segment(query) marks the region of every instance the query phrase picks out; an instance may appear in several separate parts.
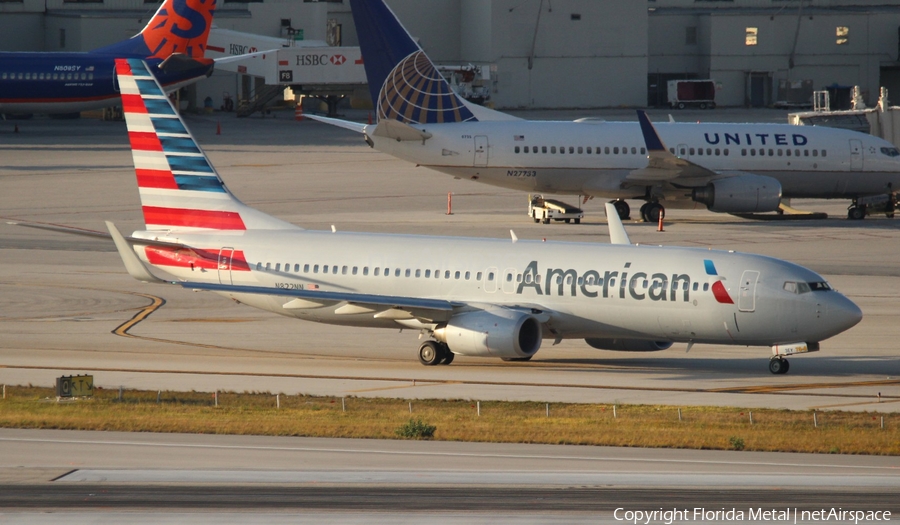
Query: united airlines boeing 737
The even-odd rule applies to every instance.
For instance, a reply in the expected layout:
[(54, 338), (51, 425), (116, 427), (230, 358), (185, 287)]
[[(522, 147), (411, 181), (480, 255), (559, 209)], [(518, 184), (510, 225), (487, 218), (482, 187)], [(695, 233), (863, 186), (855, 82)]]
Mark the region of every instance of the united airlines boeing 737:
[(87, 52), (0, 52), (0, 113), (68, 113), (119, 105), (119, 88), (115, 73), (115, 58), (121, 57), (145, 59), (155, 75), (169, 92), (209, 76), (213, 70), (214, 61), (203, 57), (215, 6), (216, 0), (165, 0), (143, 30), (130, 39)]
[(793, 126), (786, 124), (721, 124), (659, 123), (657, 129), (668, 150), (651, 156), (638, 123), (588, 120), (565, 122), (523, 120), (467, 102), (455, 94), (417, 43), (413, 40), (382, 0), (350, 0), (372, 97), (376, 105), (378, 124), (367, 125), (315, 116), (310, 117), (363, 133), (367, 142), (379, 151), (457, 177), (522, 191), (593, 196), (613, 199), (621, 218), (631, 215), (626, 199), (644, 200), (640, 216), (655, 223), (664, 206), (679, 208), (703, 206), (714, 212), (747, 213), (777, 211), (783, 198), (840, 198), (853, 200), (848, 217), (861, 220), (867, 211), (857, 197), (893, 194), (900, 186), (900, 149), (875, 136), (834, 128)]
[[(546, 340), (583, 339), (593, 348), (642, 352), (668, 349), (674, 342), (771, 347), (770, 372), (787, 373), (786, 355), (818, 350), (819, 342), (851, 328), (861, 320), (861, 310), (816, 273), (794, 264), (764, 256), (703, 249), (631, 245), (613, 206), (607, 204), (613, 245), (570, 243), (491, 239), (308, 231), (248, 207), (230, 193), (143, 62), (121, 58), (117, 67), (146, 229), (124, 238), (111, 222), (106, 224), (129, 273), (143, 282), (165, 282), (152, 271), (163, 271), (187, 289), (212, 291), (251, 306), (298, 319), (347, 326), (418, 330), (428, 338), (417, 350), (424, 365), (448, 364), (458, 355), (528, 361)], [(106, 233), (30, 224), (54, 230), (106, 237)]]

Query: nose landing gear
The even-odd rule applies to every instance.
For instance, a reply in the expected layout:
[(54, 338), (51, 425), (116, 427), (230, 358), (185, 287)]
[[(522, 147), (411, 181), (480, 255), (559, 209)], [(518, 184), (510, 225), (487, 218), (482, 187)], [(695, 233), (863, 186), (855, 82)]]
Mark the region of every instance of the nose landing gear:
[(770, 358), (768, 367), (770, 372), (777, 375), (786, 374), (790, 367), (789, 362), (785, 359), (779, 356)]

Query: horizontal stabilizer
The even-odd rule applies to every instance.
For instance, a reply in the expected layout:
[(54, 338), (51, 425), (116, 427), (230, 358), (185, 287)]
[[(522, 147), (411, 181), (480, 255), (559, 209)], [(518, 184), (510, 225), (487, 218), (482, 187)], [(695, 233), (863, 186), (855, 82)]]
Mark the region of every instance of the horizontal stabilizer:
[(254, 58), (261, 57), (267, 54), (271, 54), (276, 53), (280, 49), (268, 49), (270, 50), (258, 51), (250, 53), (217, 58), (213, 59), (213, 60), (217, 66), (221, 64), (227, 64), (244, 61), (244, 60)]
[(168, 282), (154, 276), (137, 256), (133, 248), (117, 229), (112, 222), (106, 221), (105, 223), (120, 255), (128, 273), (134, 278), (140, 281), (150, 283), (166, 283)]
[(614, 204), (607, 202), (605, 207), (611, 244), (616, 244), (627, 245), (631, 244), (630, 240), (618, 214)]
[(395, 120), (384, 119), (379, 122), (374, 131), (374, 136), (394, 139), (398, 141), (425, 141), (433, 136), (431, 133), (419, 130), (408, 124)]
[(310, 119), (346, 129), (359, 133), (365, 133), (367, 125), (349, 121), (315, 115), (304, 115)]
[[(214, 59), (202, 58), (193, 58), (181, 53), (176, 53), (171, 55), (161, 62), (157, 67), (160, 70), (172, 74), (190, 70), (210, 65)], [(210, 69), (210, 74), (213, 72)]]

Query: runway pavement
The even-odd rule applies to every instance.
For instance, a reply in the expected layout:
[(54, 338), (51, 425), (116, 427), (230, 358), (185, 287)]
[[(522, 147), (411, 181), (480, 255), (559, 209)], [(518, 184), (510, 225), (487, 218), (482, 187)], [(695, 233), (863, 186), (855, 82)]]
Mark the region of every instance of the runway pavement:
[[(537, 400), (542, 401), (696, 404), (896, 412), (900, 406), (900, 358), (896, 349), (900, 328), (896, 299), (900, 294), (900, 264), (897, 260), (898, 221), (876, 218), (855, 222), (844, 220), (844, 201), (794, 202), (795, 207), (832, 213), (831, 220), (783, 223), (759, 222), (700, 211), (670, 211), (665, 233), (640, 222), (626, 225), (634, 242), (711, 247), (756, 252), (791, 260), (820, 272), (862, 307), (865, 317), (859, 326), (824, 343), (820, 353), (793, 358), (791, 374), (773, 377), (766, 369), (768, 349), (697, 346), (687, 355), (682, 344), (660, 353), (638, 354), (592, 350), (579, 340), (544, 346), (532, 362), (515, 364), (461, 357), (450, 367), (423, 368), (416, 360), (417, 334), (323, 326), (286, 319), (243, 307), (215, 295), (141, 284), (128, 277), (110, 243), (0, 224), (0, 383), (52, 385), (55, 377), (70, 373), (94, 373), (98, 386), (158, 389), (261, 391), (339, 395)], [(456, 179), (393, 159), (367, 147), (356, 134), (313, 122), (295, 122), (284, 115), (274, 119), (235, 119), (229, 116), (188, 118), (189, 124), (232, 190), (249, 204), (308, 228), (392, 232), (508, 237), (510, 228), (521, 238), (608, 242), (601, 202), (589, 201), (584, 225), (534, 224), (525, 216), (526, 195)], [(138, 200), (124, 126), (122, 122), (37, 120), (20, 122), (18, 135), (1, 126), (0, 216), (103, 230), (103, 220), (114, 220), (123, 232), (142, 226)], [(701, 113), (702, 118), (779, 120), (783, 112), (718, 111)], [(115, 331), (143, 309), (148, 318)], [(447, 192), (453, 192), (453, 215), (446, 215)], [(612, 111), (612, 118), (629, 118), (630, 112)]]
[(16, 430), (0, 430), (0, 518), (16, 523), (35, 522), (36, 511), (52, 512), (76, 523), (126, 517), (132, 522), (136, 511), (160, 521), (179, 516), (184, 522), (207, 523), (197, 512), (241, 512), (241, 523), (280, 513), (307, 524), (325, 516), (348, 523), (435, 521), (461, 523), (486, 523), (497, 517), (519, 523), (577, 522), (616, 523), (625, 510), (691, 509), (688, 518), (676, 522), (725, 521), (716, 519), (699, 520), (693, 513), (695, 508), (713, 511), (740, 509), (748, 522), (750, 509), (795, 509), (799, 512), (826, 509), (900, 512), (900, 462), (897, 458), (594, 447), (323, 439), (271, 437)]

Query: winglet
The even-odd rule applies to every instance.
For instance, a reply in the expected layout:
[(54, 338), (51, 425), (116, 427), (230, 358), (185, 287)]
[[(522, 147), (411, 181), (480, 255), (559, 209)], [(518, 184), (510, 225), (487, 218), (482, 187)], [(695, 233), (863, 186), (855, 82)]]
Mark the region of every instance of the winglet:
[(605, 206), (611, 244), (619, 244), (630, 245), (631, 243), (622, 223), (617, 210), (613, 204), (608, 202)]
[(642, 110), (637, 110), (637, 114), (641, 129), (648, 151), (665, 151), (666, 148), (653, 125), (647, 116), (646, 112)]
[(147, 268), (135, 253), (132, 247), (111, 221), (105, 221), (106, 225), (129, 275), (140, 281), (150, 283), (161, 283), (166, 284), (167, 282), (152, 275)]

